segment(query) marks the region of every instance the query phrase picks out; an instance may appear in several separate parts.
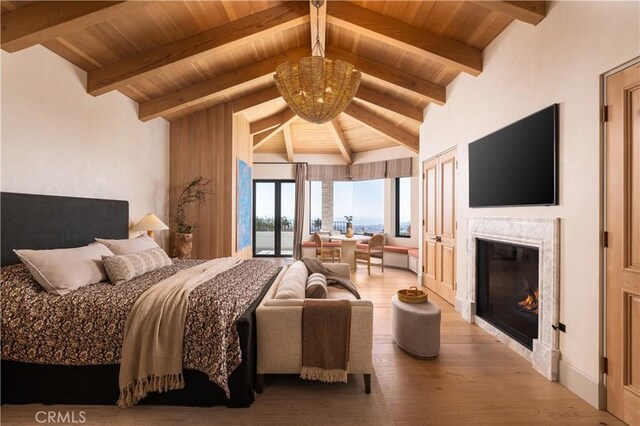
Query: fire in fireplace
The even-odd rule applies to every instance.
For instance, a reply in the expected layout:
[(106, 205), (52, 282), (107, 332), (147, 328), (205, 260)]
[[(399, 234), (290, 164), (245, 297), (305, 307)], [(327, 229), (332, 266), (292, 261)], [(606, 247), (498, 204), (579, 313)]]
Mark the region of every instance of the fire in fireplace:
[(476, 315), (482, 318), (528, 348), (532, 349), (534, 339), (538, 337), (539, 296), (538, 271), (538, 248), (494, 241), (478, 239), (476, 246), (477, 251), (476, 286)]

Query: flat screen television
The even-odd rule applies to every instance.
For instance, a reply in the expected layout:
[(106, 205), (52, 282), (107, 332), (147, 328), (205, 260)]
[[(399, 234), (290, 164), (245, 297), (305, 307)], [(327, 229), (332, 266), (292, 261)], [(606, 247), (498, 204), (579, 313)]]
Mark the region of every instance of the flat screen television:
[(548, 107), (469, 144), (469, 207), (523, 206), (528, 205), (558, 205), (558, 187), (557, 182), (558, 160), (558, 103)]

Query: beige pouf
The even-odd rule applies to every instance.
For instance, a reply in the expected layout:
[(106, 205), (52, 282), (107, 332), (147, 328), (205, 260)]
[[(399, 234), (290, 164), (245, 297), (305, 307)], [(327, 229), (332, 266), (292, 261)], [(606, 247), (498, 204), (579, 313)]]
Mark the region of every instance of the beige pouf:
[(395, 294), (392, 298), (392, 333), (394, 342), (408, 354), (418, 358), (424, 358), (428, 359), (438, 357), (440, 346), (440, 334), (441, 312), (439, 307), (430, 301), (422, 304), (412, 304), (401, 302)]

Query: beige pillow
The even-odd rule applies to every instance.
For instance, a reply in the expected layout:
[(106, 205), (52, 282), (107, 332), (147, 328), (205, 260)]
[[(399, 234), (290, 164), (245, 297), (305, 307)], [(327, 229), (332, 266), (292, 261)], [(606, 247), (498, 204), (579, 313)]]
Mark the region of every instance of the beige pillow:
[(104, 245), (116, 255), (124, 255), (141, 252), (150, 249), (159, 247), (157, 243), (153, 239), (144, 234), (140, 236), (132, 239), (104, 239), (96, 238), (96, 241)]
[(113, 284), (119, 284), (130, 280), (151, 271), (164, 267), (172, 265), (172, 262), (166, 253), (162, 248), (158, 247), (136, 253), (125, 255), (102, 256), (104, 267), (109, 278)]
[(304, 299), (308, 275), (308, 271), (303, 262), (298, 261), (291, 265), (285, 273), (276, 291), (274, 299)]
[(102, 256), (108, 256), (113, 254), (108, 248), (99, 243), (92, 243), (87, 246), (75, 248), (44, 250), (30, 250), (26, 249), (14, 251), (20, 259), (27, 267), (36, 281), (48, 292), (58, 295), (63, 295), (84, 286), (96, 283), (108, 279), (102, 264)]

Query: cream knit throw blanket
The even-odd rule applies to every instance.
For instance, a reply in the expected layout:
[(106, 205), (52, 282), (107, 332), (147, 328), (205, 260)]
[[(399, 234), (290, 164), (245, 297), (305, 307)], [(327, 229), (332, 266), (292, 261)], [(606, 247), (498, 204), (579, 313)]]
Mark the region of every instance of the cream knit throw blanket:
[(182, 373), (184, 329), (187, 315), (189, 293), (198, 286), (210, 280), (219, 274), (241, 264), (242, 258), (222, 258), (209, 261), (194, 267), (181, 271), (151, 287), (138, 298), (129, 314), (125, 328), (119, 377), (120, 397), (117, 404), (122, 407), (133, 406), (150, 392), (162, 392), (183, 388), (185, 384)]

